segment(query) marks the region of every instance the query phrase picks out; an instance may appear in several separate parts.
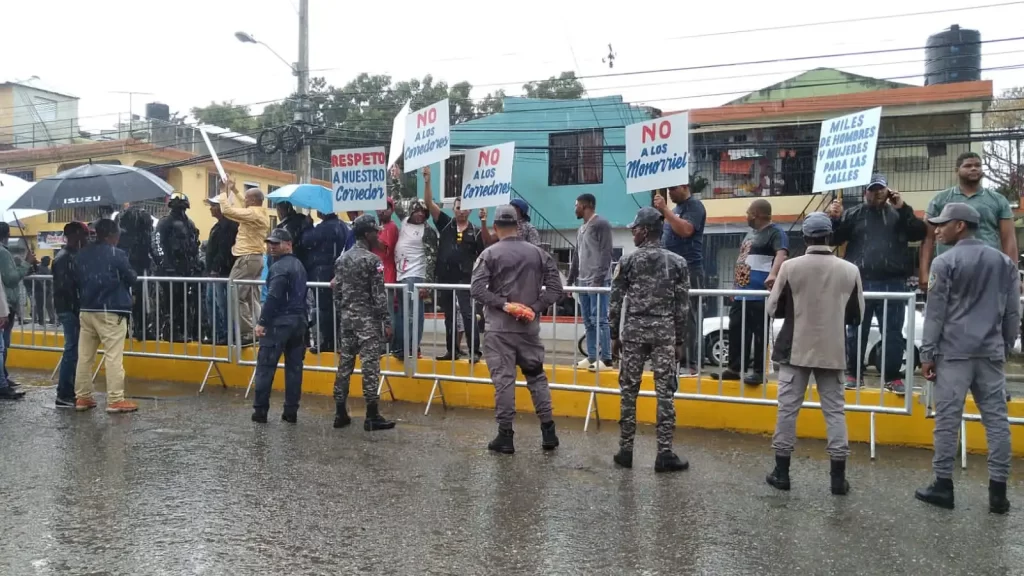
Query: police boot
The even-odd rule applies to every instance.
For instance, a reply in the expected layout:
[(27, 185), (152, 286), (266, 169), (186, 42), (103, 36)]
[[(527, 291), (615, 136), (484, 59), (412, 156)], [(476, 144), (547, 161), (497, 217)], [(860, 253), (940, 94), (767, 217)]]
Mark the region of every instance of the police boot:
[(990, 480), (989, 487), (989, 497), (990, 513), (1001, 514), (1006, 514), (1010, 509), (1010, 503), (1006, 496), (1007, 485), (1005, 481), (1001, 482)]
[(387, 420), (379, 413), (377, 402), (367, 403), (366, 410), (366, 416), (364, 420), (364, 431), (371, 431), (389, 430), (395, 428), (396, 422)]
[(510, 425), (508, 428), (499, 426), (498, 433), (494, 440), (491, 441), (488, 445), (488, 449), (492, 451), (504, 454), (513, 454), (515, 450), (513, 440), (514, 432)]
[(287, 410), (282, 413), (281, 420), (293, 424), (297, 424), (297, 410)]
[(790, 456), (784, 456), (776, 455), (775, 460), (776, 464), (774, 469), (766, 478), (766, 482), (774, 488), (785, 491), (789, 491), (791, 487), (790, 477), (789, 473), (791, 460)]
[(655, 473), (686, 471), (689, 467), (688, 460), (679, 458), (673, 451), (667, 451), (665, 452), (659, 452), (655, 462)]
[(340, 402), (336, 404), (336, 413), (333, 425), (333, 428), (342, 428), (351, 424), (351, 419), (346, 408), (346, 403)]
[(620, 448), (619, 452), (613, 456), (614, 463), (622, 468), (631, 469), (633, 464), (633, 451)]
[(267, 410), (263, 409), (254, 409), (251, 419), (254, 422), (263, 424), (267, 423)]
[(850, 486), (845, 477), (846, 465), (846, 460), (831, 460), (831, 468), (830, 472), (831, 486), (831, 493), (834, 495), (846, 495), (850, 490)]
[(919, 500), (942, 508), (953, 509), (955, 505), (953, 479), (945, 478), (936, 478), (932, 484), (925, 488), (916, 490), (915, 494), (915, 498)]
[(559, 446), (559, 440), (556, 434), (555, 425), (554, 421), (541, 423), (542, 441), (542, 449), (548, 451), (553, 450)]

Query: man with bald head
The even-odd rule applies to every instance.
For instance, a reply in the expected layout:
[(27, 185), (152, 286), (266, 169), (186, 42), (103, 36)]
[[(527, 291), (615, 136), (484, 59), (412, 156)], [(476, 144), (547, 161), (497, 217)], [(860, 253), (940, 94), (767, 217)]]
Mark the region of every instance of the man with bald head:
[[(257, 188), (249, 188), (243, 193), (239, 192), (234, 182), (230, 180), (223, 184), (218, 199), (222, 214), (227, 219), (238, 223), (238, 230), (232, 252), (236, 259), (229, 276), (230, 280), (259, 280), (262, 274), (265, 239), (270, 231), (270, 220), (264, 205), (264, 194)], [(260, 315), (259, 287), (255, 285), (240, 285), (238, 289), (238, 302), (242, 344), (251, 344), (254, 339), (253, 333), (255, 321)]]

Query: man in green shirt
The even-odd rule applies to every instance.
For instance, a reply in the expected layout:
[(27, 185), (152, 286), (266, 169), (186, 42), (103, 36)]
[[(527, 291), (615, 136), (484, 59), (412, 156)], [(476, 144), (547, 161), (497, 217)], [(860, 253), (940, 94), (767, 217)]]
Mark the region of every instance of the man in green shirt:
[[(996, 191), (981, 186), (983, 175), (981, 158), (976, 152), (966, 152), (957, 157), (957, 165), (959, 184), (937, 194), (930, 203), (926, 212), (926, 218), (937, 218), (946, 204), (956, 202), (967, 204), (979, 212), (981, 217), (976, 238), (987, 245), (1004, 253), (1014, 262), (1018, 262), (1017, 244), (1012, 212), (1008, 200)], [(933, 255), (936, 255), (935, 227), (928, 223), (928, 231), (920, 250), (919, 286), (922, 291), (927, 291), (930, 267)], [(948, 247), (939, 245), (937, 253), (940, 254), (945, 251)]]

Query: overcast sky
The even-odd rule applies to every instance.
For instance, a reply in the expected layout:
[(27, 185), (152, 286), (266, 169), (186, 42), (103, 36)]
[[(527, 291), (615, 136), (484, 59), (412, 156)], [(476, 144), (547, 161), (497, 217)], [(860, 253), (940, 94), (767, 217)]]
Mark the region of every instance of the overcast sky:
[[(919, 16), (745, 33), (713, 34), (752, 29), (960, 8), (965, 4), (951, 0), (869, 0), (834, 4), (805, 0), (784, 3), (743, 0), (728, 3), (657, 0), (630, 3), (569, 0), (522, 0), (515, 3), (310, 0), (311, 70), (339, 87), (361, 72), (386, 73), (400, 80), (431, 74), (450, 83), (466, 80), (475, 85), (475, 99), (500, 87), (519, 95), (524, 81), (542, 79), (569, 69), (586, 76), (875, 50), (923, 47), (929, 35), (955, 25), (980, 30), (985, 41), (1024, 36), (1024, 3)], [(172, 2), (125, 0), (34, 0), (3, 3), (4, 34), (0, 38), (0, 80), (20, 80), (36, 74), (44, 84), (80, 97), (81, 127), (91, 129), (108, 128), (129, 111), (129, 95), (114, 92), (135, 91), (132, 108), (139, 115), (148, 101), (160, 101), (181, 112), (216, 99), (253, 104), (281, 99), (296, 90), (291, 71), (262, 46), (239, 43), (233, 33), (244, 29), (292, 62), (297, 58), (298, 0), (179, 0)], [(718, 105), (811, 68), (829, 66), (864, 75), (922, 84), (924, 51), (919, 49), (882, 54), (584, 79), (591, 96), (621, 94), (627, 101), (652, 105), (666, 111)], [(1024, 40), (984, 44), (982, 68), (1022, 66), (1020, 70), (984, 70), (983, 78), (994, 80), (996, 90), (1024, 84)], [(610, 43), (617, 54), (613, 70), (603, 63)], [(979, 0), (978, 6), (1008, 3), (997, 0)]]

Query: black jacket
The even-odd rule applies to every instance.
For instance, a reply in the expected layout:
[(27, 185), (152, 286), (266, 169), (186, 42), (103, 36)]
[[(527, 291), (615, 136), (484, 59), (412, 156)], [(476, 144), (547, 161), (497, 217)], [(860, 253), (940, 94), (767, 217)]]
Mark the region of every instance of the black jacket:
[(198, 259), (199, 253), (198, 230), (194, 223), (182, 212), (173, 211), (167, 216), (161, 218), (157, 225), (157, 233), (159, 234), (163, 255), (160, 269), (162, 274), (167, 274), (179, 276), (192, 276), (199, 272), (199, 264)]
[(76, 258), (79, 250), (72, 251), (65, 247), (59, 251), (52, 263), (52, 270), (54, 289), (54, 308), (57, 313), (72, 313), (77, 315), (80, 310), (80, 299), (76, 268)]
[(857, 266), (861, 273), (862, 279), (867, 281), (904, 280), (910, 275), (913, 264), (907, 242), (918, 242), (925, 238), (927, 230), (924, 222), (915, 216), (913, 209), (906, 203), (899, 211), (888, 203), (873, 209), (864, 203), (844, 212), (839, 222), (833, 221), (833, 243), (837, 246), (846, 243), (845, 260)]
[(76, 258), (76, 272), (75, 277), (80, 288), (80, 310), (88, 312), (107, 312), (130, 315), (133, 303), (130, 289), (137, 277), (130, 265), (127, 255), (121, 249), (101, 243), (93, 243), (80, 250)]
[(307, 293), (307, 276), (304, 265), (292, 254), (287, 254), (276, 259), (270, 267), (266, 283), (268, 289), (266, 298), (258, 324), (262, 326), (269, 326), (277, 317), (296, 315), (306, 318), (308, 314), (306, 297)]
[(330, 214), (314, 228), (306, 232), (301, 243), (308, 256), (305, 262), (307, 269), (311, 273), (319, 268), (329, 268), (328, 276), (320, 281), (329, 279), (333, 273), (333, 269), (336, 259), (354, 244), (354, 238), (347, 224), (339, 219), (336, 215)]
[(215, 274), (219, 277), (228, 277), (236, 259), (231, 251), (236, 239), (239, 224), (223, 217), (212, 227), (206, 249), (206, 257), (205, 266), (207, 275)]
[(131, 207), (118, 215), (116, 220), (121, 231), (118, 247), (126, 252), (133, 269), (138, 272), (149, 271), (153, 264), (153, 223), (151, 215), (136, 207)]
[(299, 213), (293, 213), (279, 223), (278, 227), (286, 230), (291, 234), (293, 241), (293, 253), (305, 266), (308, 261), (308, 252), (304, 247), (302, 240), (307, 233), (313, 229), (313, 223), (309, 216)]

